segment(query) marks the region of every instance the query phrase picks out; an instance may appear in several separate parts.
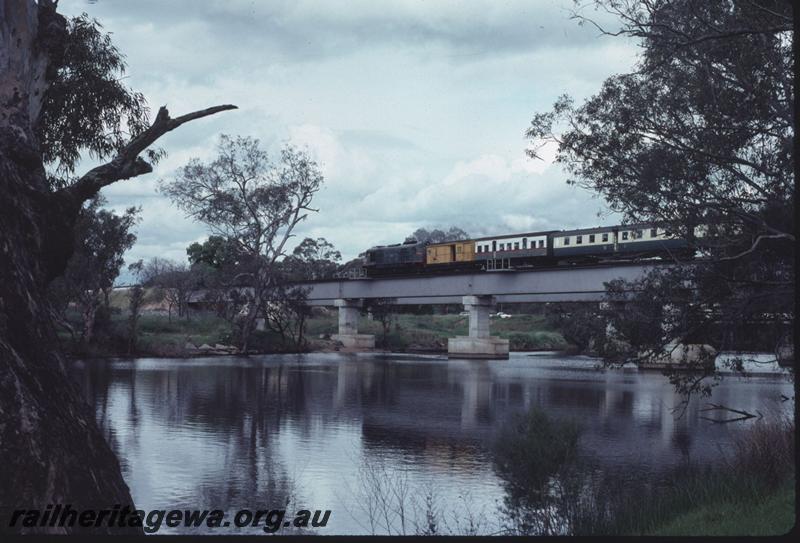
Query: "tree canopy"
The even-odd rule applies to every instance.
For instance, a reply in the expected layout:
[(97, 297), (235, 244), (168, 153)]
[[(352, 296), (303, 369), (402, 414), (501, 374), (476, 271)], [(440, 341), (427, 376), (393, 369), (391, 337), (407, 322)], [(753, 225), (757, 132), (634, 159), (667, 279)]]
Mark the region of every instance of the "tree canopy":
[(195, 242), (189, 245), (186, 250), (189, 262), (193, 265), (203, 263), (217, 270), (235, 267), (243, 257), (241, 248), (233, 239), (213, 235), (208, 237), (203, 243)]
[(449, 229), (443, 230), (436, 228), (429, 230), (422, 228), (416, 230), (409, 236), (421, 243), (440, 243), (450, 241), (464, 240), (469, 238), (469, 234), (461, 228), (452, 225)]
[[(777, 349), (791, 339), (786, 323), (794, 320), (794, 246), (796, 239), (794, 216), (794, 112), (792, 7), (785, 1), (694, 2), (690, 0), (643, 2), (597, 0), (591, 5), (618, 17), (620, 29), (605, 34), (635, 38), (642, 49), (633, 72), (609, 77), (598, 93), (578, 106), (569, 96), (562, 96), (550, 111), (536, 114), (526, 135), (533, 141), (532, 156), (547, 142), (557, 143), (557, 159), (569, 174), (569, 182), (597, 192), (629, 222), (654, 222), (693, 242), (700, 260), (668, 272), (655, 272), (639, 285), (645, 292), (634, 300), (639, 309), (620, 316), (658, 323), (664, 306), (670, 305), (677, 313), (669, 339), (703, 338), (721, 349), (732, 348), (731, 337), (746, 334), (755, 322), (769, 321), (773, 325), (762, 346)], [(643, 341), (641, 326), (615, 323), (620, 327)], [(574, 14), (583, 24), (595, 24), (582, 10)], [(728, 333), (710, 333), (724, 328)]]
[(58, 51), (59, 55), (51, 66), (52, 79), (45, 94), (36, 130), (45, 163), (53, 166), (54, 173), (65, 175), (72, 174), (84, 151), (94, 158), (104, 159), (123, 148), (132, 136), (138, 135), (148, 127), (149, 110), (144, 96), (126, 86), (124, 80), (126, 66), (124, 57), (112, 42), (109, 34), (103, 32), (101, 23), (84, 15), (67, 20), (65, 37)]
[(246, 352), (250, 336), (260, 315), (272, 309), (270, 300), (277, 298), (288, 299), (282, 286), (285, 279), (279, 260), (286, 257), (287, 243), (297, 225), (306, 219), (309, 213), (315, 212), (310, 203), (324, 181), (318, 165), (304, 152), (289, 146), (282, 148), (278, 163), (273, 163), (256, 138), (221, 135), (217, 150), (217, 158), (207, 163), (194, 159), (177, 171), (173, 179), (161, 182), (160, 190), (192, 218), (204, 224), (226, 244), (233, 243), (247, 269), (241, 270), (233, 280), (246, 276), (252, 292), (247, 293), (243, 301), (246, 316), (239, 321), (238, 333), (241, 350)]
[(81, 311), (83, 319), (83, 328), (79, 338), (87, 342), (92, 339), (97, 312), (106, 301), (106, 294), (113, 286), (124, 264), (124, 255), (133, 245), (137, 239), (133, 229), (139, 220), (140, 208), (130, 207), (121, 216), (101, 207), (106, 201), (98, 195), (82, 211), (75, 228), (74, 251), (63, 275), (52, 282), (49, 288), (50, 296), (60, 323), (72, 331), (65, 315), (69, 302), (75, 302)]
[(322, 182), (322, 176), (315, 162), (305, 153), (289, 146), (282, 149), (277, 165), (271, 162), (256, 138), (222, 135), (217, 147), (218, 155), (213, 161), (206, 163), (193, 159), (178, 171), (171, 181), (162, 182), (161, 190), (192, 218), (207, 225), (215, 234), (237, 243), (244, 253), (260, 255), (272, 262), (285, 254), (285, 244), (293, 228), (315, 210), (310, 207), (311, 201)]
[(341, 254), (333, 245), (324, 238), (306, 238), (295, 247), (291, 255), (287, 256), (281, 263), (285, 274), (295, 280), (311, 280), (332, 278), (338, 270), (341, 259)]
[(640, 39), (642, 51), (634, 72), (608, 77), (599, 93), (577, 107), (567, 95), (560, 98), (550, 112), (535, 115), (527, 134), (534, 142), (533, 157), (539, 145), (550, 140), (558, 143), (557, 160), (572, 174), (570, 181), (602, 194), (611, 207), (632, 221), (655, 221), (669, 224), (676, 232), (687, 233), (688, 224), (720, 225), (720, 234), (762, 236), (793, 242), (793, 224), (785, 222), (786, 211), (793, 205), (793, 95), (792, 14), (788, 2), (693, 2), (686, 0), (650, 3), (598, 1), (596, 6), (617, 13), (623, 25), (619, 33)]

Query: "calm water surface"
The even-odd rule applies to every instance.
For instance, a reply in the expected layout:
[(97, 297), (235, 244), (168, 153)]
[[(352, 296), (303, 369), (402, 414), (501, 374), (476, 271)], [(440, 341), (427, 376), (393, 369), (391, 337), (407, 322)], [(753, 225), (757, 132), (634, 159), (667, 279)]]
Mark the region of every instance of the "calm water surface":
[(489, 527), (500, 522), (496, 509), (504, 497), (503, 482), (492, 469), (491, 444), (496, 430), (509, 415), (537, 405), (554, 417), (577, 419), (582, 427), (581, 450), (605, 467), (631, 477), (655, 479), (684, 462), (702, 464), (716, 460), (736, 433), (753, 423), (718, 424), (700, 418), (712, 414), (699, 411), (709, 401), (767, 415), (793, 408), (780, 395), (793, 396), (792, 385), (782, 377), (725, 378), (709, 399), (695, 399), (680, 418), (673, 410), (680, 400), (667, 380), (657, 372), (597, 369), (595, 358), (515, 353), (506, 361), (473, 361), (399, 355), (318, 353), (303, 355), (272, 355), (246, 358), (150, 359), (75, 362), (72, 369), (118, 457), (138, 508), (147, 509), (282, 509), (290, 499), (289, 511), (304, 508), (333, 510), (328, 526), (316, 533), (346, 534), (382, 532), (368, 521), (370, 474), (386, 484), (402, 481), (410, 496), (434, 495), (438, 509), (453, 516), (468, 509)]

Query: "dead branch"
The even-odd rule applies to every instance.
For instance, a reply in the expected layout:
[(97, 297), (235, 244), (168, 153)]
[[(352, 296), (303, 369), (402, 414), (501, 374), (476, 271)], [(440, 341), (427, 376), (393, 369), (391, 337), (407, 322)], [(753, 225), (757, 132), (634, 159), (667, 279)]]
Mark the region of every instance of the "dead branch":
[(726, 257), (722, 257), (717, 260), (721, 261), (725, 261), (734, 260), (740, 258), (749, 254), (755, 251), (762, 239), (788, 239), (794, 241), (794, 236), (790, 234), (777, 234), (775, 235), (759, 235), (752, 244), (750, 248), (734, 256)]
[(727, 419), (717, 419), (701, 416), (699, 418), (719, 424), (740, 421), (755, 418), (763, 418), (762, 414), (755, 415), (746, 411), (734, 409), (729, 407), (717, 404), (708, 403), (708, 407), (700, 410), (700, 412), (717, 411), (723, 411), (737, 414), (741, 416)]
[(227, 110), (238, 109), (235, 105), (226, 104), (196, 111), (176, 118), (171, 118), (165, 105), (160, 108), (152, 125), (131, 140), (111, 161), (90, 170), (75, 183), (57, 192), (57, 196), (65, 195), (71, 197), (76, 203), (81, 203), (93, 197), (100, 189), (117, 181), (134, 177), (152, 172), (152, 165), (138, 156), (163, 135), (188, 122)]

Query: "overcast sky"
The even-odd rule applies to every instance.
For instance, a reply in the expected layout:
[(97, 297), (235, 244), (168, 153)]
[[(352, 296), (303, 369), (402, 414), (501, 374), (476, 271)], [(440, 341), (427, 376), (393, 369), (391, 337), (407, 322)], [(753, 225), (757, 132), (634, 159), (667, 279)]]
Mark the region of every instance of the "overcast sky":
[(156, 191), (157, 183), (193, 157), (211, 159), (219, 133), (257, 136), (274, 156), (286, 141), (307, 148), (320, 165), (326, 182), (315, 203), (321, 209), (299, 228), (297, 242), (306, 236), (325, 237), (340, 249), (346, 261), (372, 245), (399, 242), (416, 228), (459, 226), (474, 236), (543, 229), (581, 227), (618, 222), (592, 193), (566, 185), (563, 170), (552, 162), (526, 158), (524, 133), (534, 113), (548, 110), (559, 94), (568, 93), (580, 101), (595, 93), (607, 76), (631, 70), (637, 49), (620, 38), (601, 37), (595, 28), (569, 20), (572, 0), (480, 1), (382, 1), (136, 0), (61, 0), (60, 11), (68, 16), (87, 12), (103, 24), (128, 60), (128, 84), (146, 95), (153, 111), (166, 104), (173, 115), (224, 103), (235, 103), (239, 109), (185, 125), (159, 141), (169, 154), (152, 174), (116, 184), (103, 191), (113, 209), (143, 205), (137, 245), (127, 254), (128, 261), (159, 256), (185, 260), (185, 246), (208, 236), (205, 226), (192, 222)]

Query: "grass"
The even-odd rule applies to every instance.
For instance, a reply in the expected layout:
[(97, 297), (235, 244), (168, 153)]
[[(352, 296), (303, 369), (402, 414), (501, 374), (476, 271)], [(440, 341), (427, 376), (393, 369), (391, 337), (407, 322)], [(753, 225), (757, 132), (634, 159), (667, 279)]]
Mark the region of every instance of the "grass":
[(593, 482), (588, 498), (579, 504), (571, 521), (576, 533), (596, 535), (774, 535), (786, 533), (794, 525), (795, 509), (794, 421), (788, 418), (769, 421), (759, 421), (733, 445), (728, 455), (713, 466), (702, 470), (682, 468), (675, 471), (667, 484), (654, 485), (643, 482), (616, 481), (599, 479)]
[[(197, 346), (204, 344), (230, 343), (231, 328), (229, 323), (213, 314), (194, 312), (189, 319), (173, 315), (171, 319), (165, 315), (154, 313), (143, 313), (139, 320), (139, 330), (135, 354), (155, 356), (184, 356), (187, 341)], [(128, 311), (116, 311), (111, 314), (110, 323), (104, 324), (99, 322), (96, 327), (95, 339), (90, 344), (81, 346), (73, 345), (67, 332), (61, 330), (58, 335), (67, 349), (74, 348), (76, 353), (85, 356), (114, 356), (127, 354), (128, 340)], [(80, 328), (80, 315), (71, 315), (73, 323)]]
[[(459, 315), (421, 315), (399, 314), (394, 316), (387, 337), (388, 348), (401, 351), (410, 348), (422, 350), (446, 351), (448, 338), (468, 334), (469, 317)], [(546, 350), (559, 350), (567, 348), (568, 344), (558, 332), (547, 328), (544, 318), (537, 315), (516, 315), (508, 319), (491, 319), (491, 334), (509, 340), (511, 351)], [(316, 316), (308, 321), (307, 334), (310, 338), (337, 333), (338, 321), (335, 311), (326, 316)], [(362, 317), (359, 322), (359, 333), (373, 334), (379, 342), (384, 332), (381, 323)]]
[[(196, 314), (189, 318), (173, 316), (170, 320), (167, 316), (152, 314), (144, 314), (140, 317), (137, 349), (140, 353), (162, 356), (180, 356), (184, 354), (186, 342), (199, 346), (206, 344), (213, 346), (218, 343), (230, 343), (230, 325), (223, 319), (212, 314)], [(125, 316), (117, 316), (123, 320)]]
[[(166, 307), (163, 301), (163, 293), (157, 289), (147, 288), (145, 292), (144, 309), (139, 321), (138, 354), (181, 356), (188, 341), (199, 347), (201, 344), (231, 343), (231, 325), (222, 319), (210, 314), (193, 311), (190, 320), (173, 314), (170, 320), (165, 313)], [(461, 314), (419, 315), (401, 313), (393, 315), (385, 347), (394, 351), (447, 351), (448, 338), (468, 334), (469, 317)], [(509, 340), (511, 351), (564, 350), (571, 348), (558, 331), (550, 329), (542, 315), (516, 315), (507, 319), (491, 318), (491, 335)], [(112, 323), (106, 339), (98, 339), (98, 344), (85, 347), (99, 356), (115, 354), (121, 349), (126, 349), (128, 302), (128, 291), (114, 289), (109, 296)], [(306, 333), (311, 349), (330, 346), (317, 340), (338, 333), (338, 315), (335, 309), (318, 310), (307, 320)], [(359, 333), (375, 335), (379, 345), (383, 336), (382, 323), (362, 316), (359, 321)], [(275, 344), (274, 337), (262, 337), (264, 345)], [(67, 333), (61, 333), (64, 340), (68, 339)], [(76, 316), (72, 319), (77, 323), (80, 317)]]
[[(183, 356), (186, 342), (199, 346), (203, 344), (231, 343), (231, 324), (210, 313), (192, 311), (189, 319), (173, 314), (171, 318), (167, 316), (161, 295), (156, 289), (146, 289), (144, 309), (140, 318), (136, 354), (162, 356)], [(469, 317), (461, 314), (423, 315), (400, 313), (393, 315), (385, 347), (394, 351), (422, 351), (443, 352), (447, 350), (448, 338), (468, 334)], [(542, 315), (516, 315), (507, 319), (491, 318), (491, 334), (509, 340), (511, 351), (564, 350), (570, 347), (558, 331), (550, 329)], [(106, 356), (124, 354), (127, 350), (128, 295), (126, 291), (115, 290), (110, 293), (111, 322), (103, 334), (98, 334), (92, 345), (82, 346), (84, 353), (94, 356)], [(338, 315), (335, 309), (317, 309), (312, 317), (307, 320), (306, 335), (311, 348), (329, 348), (331, 344), (318, 341), (320, 337), (326, 338), (338, 332)], [(359, 321), (359, 333), (375, 335), (379, 345), (383, 336), (382, 323), (362, 316)], [(267, 351), (278, 348), (280, 340), (267, 333), (256, 342)], [(80, 316), (76, 313), (69, 318), (80, 327)], [(62, 331), (61, 336), (68, 343), (68, 335)]]
[(790, 479), (775, 492), (765, 495), (752, 495), (745, 499), (725, 499), (705, 505), (694, 511), (680, 515), (672, 520), (650, 531), (645, 535), (672, 536), (721, 536), (740, 535), (757, 536), (782, 535), (788, 533), (795, 525), (795, 486), (794, 479)]
[(182, 338), (184, 342), (189, 341), (197, 345), (204, 343), (212, 344), (222, 342), (230, 332), (230, 324), (223, 319), (214, 315), (202, 314), (187, 319), (173, 316), (171, 320), (163, 316), (157, 315), (143, 315), (139, 322), (140, 337), (157, 336), (164, 338)]

